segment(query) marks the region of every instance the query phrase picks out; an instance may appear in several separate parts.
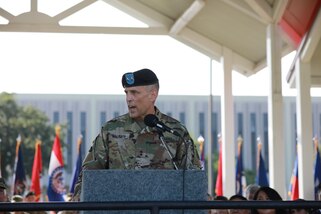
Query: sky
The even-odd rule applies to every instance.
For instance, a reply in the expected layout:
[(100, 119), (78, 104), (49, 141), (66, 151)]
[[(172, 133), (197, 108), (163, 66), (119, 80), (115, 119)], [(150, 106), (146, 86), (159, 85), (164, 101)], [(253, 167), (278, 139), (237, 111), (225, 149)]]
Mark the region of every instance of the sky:
[[(123, 89), (121, 85), (121, 77), (123, 73), (135, 71), (142, 68), (149, 68), (156, 73), (160, 81), (160, 95), (210, 95), (210, 66), (212, 62), (212, 89), (212, 95), (221, 95), (222, 81), (223, 77), (220, 63), (215, 61), (211, 62), (210, 58), (168, 36), (113, 35), (99, 34), (69, 34), (0, 32), (0, 92), (19, 93), (52, 94), (123, 94)], [(99, 25), (110, 26), (115, 25), (114, 18), (106, 17), (109, 23), (100, 23), (101, 17), (106, 15), (123, 17), (116, 26), (124, 26), (130, 24), (137, 26), (146, 27), (145, 25), (122, 13), (103, 2), (94, 3), (87, 11), (81, 11), (76, 15), (60, 23), (66, 25), (72, 24)], [(232, 94), (236, 96), (267, 96), (269, 86), (265, 83), (268, 76), (268, 70), (264, 69), (253, 76), (247, 77), (234, 71), (232, 76), (233, 86)], [(285, 80), (286, 75), (295, 53), (293, 52), (282, 59), (283, 96), (296, 96), (296, 89), (290, 89)], [(18, 0), (6, 1), (0, 0), (0, 6), (17, 16), (28, 9), (28, 1), (23, 1), (26, 5), (15, 2)], [(60, 7), (42, 3), (45, 1), (38, 0), (38, 10), (52, 16), (61, 11), (62, 3)], [(6, 23), (6, 20), (0, 18), (0, 24)], [(317, 92), (312, 95), (321, 94)], [(17, 8), (18, 4), (22, 8)]]

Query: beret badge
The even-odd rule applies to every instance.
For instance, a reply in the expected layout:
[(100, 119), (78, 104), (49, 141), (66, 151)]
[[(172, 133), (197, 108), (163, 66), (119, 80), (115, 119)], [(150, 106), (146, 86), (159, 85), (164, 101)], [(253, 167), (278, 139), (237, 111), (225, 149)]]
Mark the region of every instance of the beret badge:
[(135, 80), (134, 79), (134, 74), (132, 73), (129, 73), (125, 74), (126, 83), (129, 85), (130, 85), (134, 84)]

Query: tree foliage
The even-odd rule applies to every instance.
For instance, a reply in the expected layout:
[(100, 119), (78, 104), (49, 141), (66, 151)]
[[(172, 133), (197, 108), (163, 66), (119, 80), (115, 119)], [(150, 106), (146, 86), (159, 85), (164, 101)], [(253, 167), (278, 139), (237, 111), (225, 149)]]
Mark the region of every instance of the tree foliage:
[(49, 124), (49, 120), (45, 114), (32, 106), (19, 106), (14, 99), (14, 94), (2, 93), (0, 95), (0, 136), (1, 142), (0, 146), (1, 162), (1, 171), (3, 177), (7, 178), (13, 175), (16, 145), (16, 140), (19, 134), (22, 140), (22, 150), (25, 170), (27, 177), (31, 177), (35, 148), (35, 143), (37, 138), (40, 138), (42, 142), (41, 151), (42, 149), (43, 165), (44, 169), (48, 167), (54, 136), (55, 135), (54, 126)]

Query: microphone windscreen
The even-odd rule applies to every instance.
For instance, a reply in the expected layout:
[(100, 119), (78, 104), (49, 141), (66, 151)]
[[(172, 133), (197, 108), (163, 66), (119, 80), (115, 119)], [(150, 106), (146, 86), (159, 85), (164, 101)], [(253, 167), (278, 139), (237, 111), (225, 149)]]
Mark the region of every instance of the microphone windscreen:
[(145, 125), (149, 126), (150, 127), (154, 127), (156, 126), (158, 121), (159, 121), (157, 117), (156, 116), (152, 114), (149, 114), (144, 117), (144, 121)]

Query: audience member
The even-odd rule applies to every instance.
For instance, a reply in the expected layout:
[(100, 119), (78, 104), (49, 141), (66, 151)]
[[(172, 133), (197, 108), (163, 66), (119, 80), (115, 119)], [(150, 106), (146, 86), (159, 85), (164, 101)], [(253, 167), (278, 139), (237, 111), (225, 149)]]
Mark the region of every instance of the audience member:
[[(228, 214), (228, 210), (226, 209), (211, 209), (210, 214)], [(215, 196), (213, 200), (216, 201), (228, 201), (228, 198), (224, 196)]]
[[(296, 208), (294, 209), (290, 209), (290, 212), (288, 213), (295, 214), (307, 214), (311, 213), (315, 214), (319, 213), (318, 210), (308, 209), (300, 208)], [(296, 201), (306, 201), (303, 199), (299, 199), (301, 198), (294, 200)]]
[[(264, 186), (263, 186), (259, 188), (254, 195), (254, 196), (253, 200), (262, 201), (282, 201), (282, 198), (277, 191), (272, 188)], [(253, 209), (252, 212), (252, 214), (283, 214), (287, 213), (287, 210), (285, 209)]]
[[(248, 209), (229, 209), (229, 214), (250, 214), (250, 210)], [(231, 196), (229, 200), (232, 201), (247, 201), (247, 200), (244, 196), (240, 195), (235, 195)]]
[(34, 192), (33, 191), (29, 191), (25, 196), (24, 198), (24, 202), (31, 202), (29, 203), (33, 202), (36, 202), (36, 196)]
[(256, 184), (249, 184), (246, 188), (245, 192), (245, 196), (247, 200), (253, 200), (254, 195), (255, 193), (259, 188), (260, 187)]
[[(14, 203), (18, 203), (23, 202), (23, 197), (19, 195), (13, 195), (11, 198), (11, 202)], [(11, 214), (24, 214), (24, 212), (22, 211), (15, 211), (11, 212)]]
[(0, 202), (9, 202), (9, 198), (7, 192), (7, 188), (8, 188), (4, 179), (5, 178), (0, 178)]

